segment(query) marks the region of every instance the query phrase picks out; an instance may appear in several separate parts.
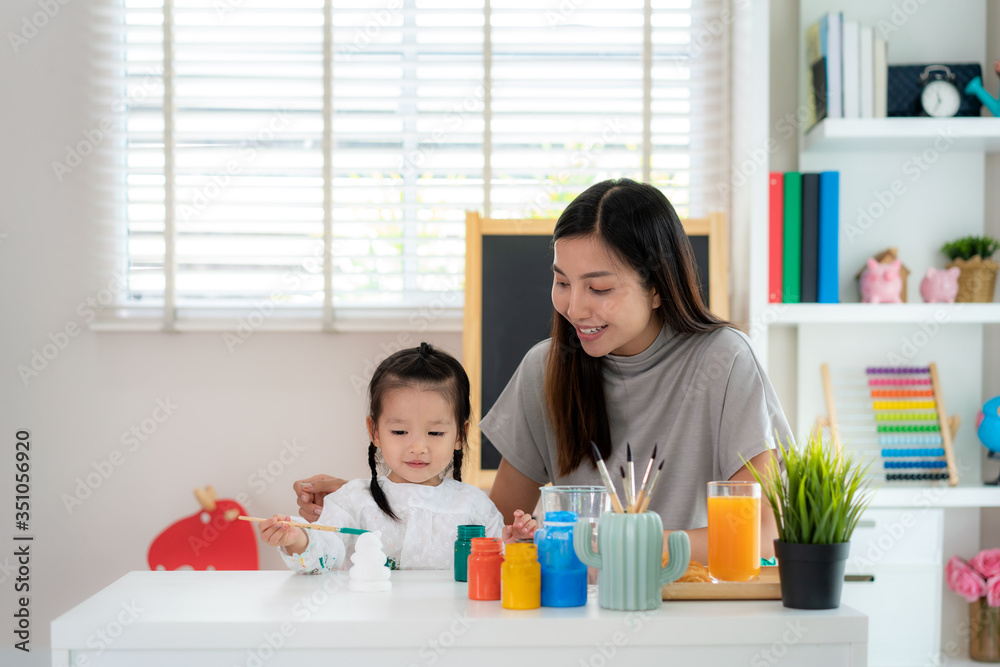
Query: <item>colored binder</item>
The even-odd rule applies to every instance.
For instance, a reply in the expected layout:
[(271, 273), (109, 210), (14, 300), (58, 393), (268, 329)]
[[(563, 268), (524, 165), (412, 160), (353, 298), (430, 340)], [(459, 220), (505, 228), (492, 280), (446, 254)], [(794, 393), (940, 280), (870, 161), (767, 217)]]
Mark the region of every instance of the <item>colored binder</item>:
[(771, 172), (769, 178), (769, 303), (782, 303), (782, 281), (783, 261), (782, 257), (783, 239), (783, 226), (784, 196), (783, 192), (784, 178), (782, 173)]
[(800, 303), (801, 225), (801, 174), (797, 172), (787, 172), (784, 176), (783, 192), (784, 196), (783, 217), (783, 256), (782, 289), (784, 303)]
[(819, 174), (819, 237), (817, 294), (819, 303), (839, 303), (839, 275), (838, 271), (839, 251), (839, 172), (827, 171)]
[(801, 262), (800, 303), (816, 303), (818, 299), (817, 289), (819, 241), (819, 173), (802, 173), (801, 178)]

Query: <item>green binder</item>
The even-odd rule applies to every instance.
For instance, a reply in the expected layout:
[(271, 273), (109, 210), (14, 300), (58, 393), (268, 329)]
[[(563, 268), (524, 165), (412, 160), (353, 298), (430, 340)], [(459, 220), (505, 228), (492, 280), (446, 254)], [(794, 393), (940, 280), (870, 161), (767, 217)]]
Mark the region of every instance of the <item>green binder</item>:
[(801, 188), (801, 172), (786, 172), (784, 178), (783, 258), (782, 289), (782, 303), (800, 303), (801, 297), (801, 233), (802, 229)]

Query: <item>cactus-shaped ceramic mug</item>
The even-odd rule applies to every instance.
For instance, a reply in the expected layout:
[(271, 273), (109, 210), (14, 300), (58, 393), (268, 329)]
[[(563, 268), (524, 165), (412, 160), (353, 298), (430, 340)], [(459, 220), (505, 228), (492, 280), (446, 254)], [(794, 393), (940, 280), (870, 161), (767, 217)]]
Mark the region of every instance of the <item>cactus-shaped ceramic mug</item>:
[(574, 531), (574, 549), (582, 562), (599, 570), (598, 599), (601, 607), (618, 610), (646, 610), (658, 608), (662, 602), (661, 587), (678, 579), (686, 570), (689, 562), (690, 548), (688, 536), (682, 531), (672, 532), (668, 539), (669, 564), (661, 568), (663, 547), (663, 529), (659, 513), (648, 512), (638, 514), (606, 512), (601, 515), (598, 525), (598, 553), (594, 553), (591, 537), (591, 523), (579, 520)]

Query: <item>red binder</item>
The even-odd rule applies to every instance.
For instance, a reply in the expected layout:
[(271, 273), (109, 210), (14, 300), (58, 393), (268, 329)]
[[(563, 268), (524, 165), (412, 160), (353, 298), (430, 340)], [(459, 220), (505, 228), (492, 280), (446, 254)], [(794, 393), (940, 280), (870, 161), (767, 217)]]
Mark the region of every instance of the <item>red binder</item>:
[(783, 209), (784, 195), (783, 191), (784, 179), (782, 173), (772, 172), (769, 175), (769, 270), (769, 295), (768, 302), (773, 303), (782, 303), (783, 242)]

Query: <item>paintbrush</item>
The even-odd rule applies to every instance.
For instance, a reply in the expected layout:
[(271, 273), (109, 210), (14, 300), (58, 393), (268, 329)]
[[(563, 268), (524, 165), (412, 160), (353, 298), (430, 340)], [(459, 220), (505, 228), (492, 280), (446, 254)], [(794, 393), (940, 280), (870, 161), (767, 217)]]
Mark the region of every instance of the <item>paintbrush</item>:
[(641, 513), (646, 511), (651, 500), (652, 494), (662, 470), (664, 462), (661, 462), (658, 467), (651, 480), (648, 491), (643, 501), (643, 505), (637, 510)]
[(629, 507), (626, 511), (635, 511), (636, 492), (635, 485), (635, 473), (634, 462), (629, 442), (627, 444), (627, 478), (625, 481), (626, 496)]
[(639, 510), (648, 494), (647, 485), (658, 449), (658, 444), (654, 444), (654, 448), (651, 456), (649, 460), (641, 483), (640, 488), (635, 500), (636, 509)]
[[(305, 523), (295, 522), (284, 520), (280, 520), (276, 522), (286, 525), (314, 530), (318, 530), (332, 532), (338, 532), (348, 534), (362, 534), (370, 531), (362, 529), (341, 527), (335, 527)], [(263, 518), (244, 516), (237, 517), (241, 520), (253, 522), (261, 522), (268, 519)]]
[(622, 479), (626, 504), (625, 509), (625, 513), (632, 513), (634, 510), (634, 501), (630, 496), (628, 483), (626, 470), (625, 470), (624, 466), (620, 466), (620, 472)]
[(600, 475), (609, 493), (614, 511), (618, 513), (623, 513), (624, 511), (604, 461), (595, 443), (591, 440), (591, 444)]

